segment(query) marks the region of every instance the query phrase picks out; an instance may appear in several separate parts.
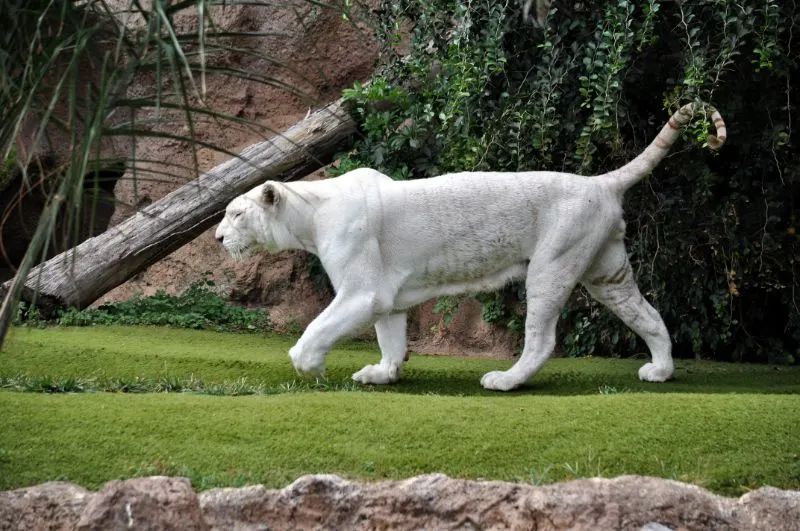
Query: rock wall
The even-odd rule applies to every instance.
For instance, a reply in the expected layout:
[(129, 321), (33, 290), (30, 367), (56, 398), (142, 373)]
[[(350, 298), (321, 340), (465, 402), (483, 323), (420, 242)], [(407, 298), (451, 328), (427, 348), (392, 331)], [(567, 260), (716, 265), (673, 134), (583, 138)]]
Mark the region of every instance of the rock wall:
[[(275, 86), (229, 77), (208, 77), (206, 104), (216, 111), (248, 119), (279, 133), (303, 118), (309, 110), (340, 97), (341, 90), (356, 81), (369, 78), (377, 58), (377, 45), (368, 26), (344, 20), (340, 11), (299, 0), (261, 6), (232, 5), (211, 7), (217, 32), (259, 32), (270, 36), (233, 43), (236, 47), (249, 47), (269, 61), (241, 53), (227, 52), (212, 59), (215, 66), (252, 71), (293, 87), (309, 97), (303, 98)], [(149, 295), (160, 289), (178, 293), (209, 270), (223, 290), (244, 289), (251, 265), (231, 262), (214, 238), (211, 230), (106, 295), (102, 300), (121, 300), (139, 292)], [(114, 192), (119, 203), (111, 225), (128, 217), (138, 208), (149, 204), (196, 177), (190, 150), (186, 145), (175, 140), (159, 138), (139, 138), (136, 147), (138, 156), (144, 160), (171, 161), (170, 174), (137, 179), (128, 174), (120, 180)], [(199, 140), (212, 142), (236, 154), (251, 144), (264, 140), (264, 135), (251, 129), (206, 120), (195, 123), (195, 132)], [(205, 171), (228, 159), (227, 155), (204, 148), (198, 151), (199, 171)], [(184, 32), (194, 31), (198, 18), (189, 10), (176, 17), (175, 23)], [(152, 79), (140, 78), (130, 90), (131, 95), (151, 93), (153, 89)], [(178, 123), (161, 127), (168, 132), (186, 134), (185, 125)], [(113, 0), (123, 6), (125, 0)]]
[(187, 479), (160, 476), (109, 482), (96, 494), (70, 483), (52, 482), (28, 488), (0, 493), (0, 530), (78, 529), (285, 530), (293, 529), (412, 530), (422, 529), (599, 530), (741, 530), (796, 531), (800, 525), (800, 491), (784, 491), (767, 486), (735, 499), (718, 496), (694, 485), (650, 477), (626, 476), (613, 479), (586, 479), (539, 487), (514, 483), (459, 480), (435, 473), (400, 481), (365, 483), (348, 481), (332, 475), (304, 476), (280, 491), (257, 486), (210, 490), (196, 494)]

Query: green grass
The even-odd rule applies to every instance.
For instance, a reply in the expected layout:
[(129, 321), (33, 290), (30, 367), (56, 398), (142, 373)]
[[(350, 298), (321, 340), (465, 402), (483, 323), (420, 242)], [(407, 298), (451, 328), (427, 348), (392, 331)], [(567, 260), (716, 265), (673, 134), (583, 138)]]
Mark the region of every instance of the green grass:
[[(675, 381), (660, 385), (637, 382), (636, 371), (642, 360), (554, 359), (523, 389), (507, 394), (485, 392), (477, 383), (482, 372), (509, 366), (512, 361), (474, 360), (413, 355), (401, 383), (384, 388), (349, 384), (350, 373), (379, 357), (374, 345), (351, 343), (335, 350), (329, 358), (328, 380), (320, 383), (294, 375), (286, 353), (292, 341), (284, 338), (152, 328), (15, 329), (0, 359), (0, 434), (0, 488), (7, 489), (62, 478), (94, 489), (109, 479), (163, 473), (189, 476), (196, 488), (259, 483), (278, 488), (305, 473), (336, 473), (353, 478), (401, 478), (426, 472), (443, 472), (454, 476), (545, 483), (574, 477), (646, 474), (693, 482), (729, 495), (765, 484), (800, 489), (800, 368), (679, 361)], [(192, 393), (28, 393), (12, 391), (33, 380), (84, 382), (76, 390), (102, 389), (108, 381), (140, 382), (142, 392), (161, 382), (196, 382)], [(236, 383), (256, 396), (218, 396), (222, 387)]]
[[(286, 355), (294, 340), (284, 337), (147, 327), (115, 327), (13, 329), (4, 351), (0, 355), (0, 378), (35, 377), (132, 380), (137, 378), (155, 382), (169, 378), (200, 381), (206, 386), (245, 379), (251, 385), (274, 391), (291, 390), (296, 387), (313, 389), (314, 379), (298, 377)], [(800, 367), (783, 367), (676, 360), (676, 379), (663, 385), (640, 382), (635, 375), (643, 360), (593, 359), (552, 359), (528, 384), (512, 394), (559, 395), (597, 394), (601, 389), (606, 392), (695, 393), (800, 393)], [(395, 393), (499, 396), (496, 392), (484, 391), (477, 382), (486, 371), (508, 368), (514, 360), (493, 360), (413, 355), (405, 367), (402, 380), (393, 386), (369, 388), (374, 390)], [(335, 389), (350, 386), (350, 375), (368, 363), (376, 363), (379, 358), (377, 347), (369, 343), (350, 342), (333, 350), (327, 360), (326, 385)]]

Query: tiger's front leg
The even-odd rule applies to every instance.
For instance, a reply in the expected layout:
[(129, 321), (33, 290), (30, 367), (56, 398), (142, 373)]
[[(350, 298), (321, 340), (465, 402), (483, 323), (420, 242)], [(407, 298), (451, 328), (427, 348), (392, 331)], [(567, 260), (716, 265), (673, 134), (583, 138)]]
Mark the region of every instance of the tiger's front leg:
[(366, 366), (353, 375), (352, 379), (360, 383), (382, 385), (392, 383), (399, 379), (402, 365), (406, 358), (407, 346), (406, 328), (407, 318), (405, 313), (393, 313), (380, 316), (375, 324), (376, 335), (381, 352), (381, 358), (380, 363)]
[(362, 327), (373, 321), (377, 308), (375, 304), (375, 297), (369, 293), (354, 293), (344, 290), (339, 292), (329, 306), (316, 318), (309, 325), (298, 341), (289, 351), (289, 356), (297, 372), (319, 375), (324, 374), (325, 364), (325, 357), (334, 344), (341, 339), (356, 332)]

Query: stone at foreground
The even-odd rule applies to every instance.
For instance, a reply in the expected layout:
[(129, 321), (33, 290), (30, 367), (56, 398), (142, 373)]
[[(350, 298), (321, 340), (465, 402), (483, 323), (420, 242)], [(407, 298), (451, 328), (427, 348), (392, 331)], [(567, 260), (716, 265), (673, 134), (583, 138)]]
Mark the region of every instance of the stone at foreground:
[(54, 481), (27, 488), (4, 492), (0, 492), (0, 529), (4, 530), (11, 529), (18, 530), (37, 529), (74, 529), (84, 508), (93, 494), (81, 487), (70, 483)]
[(192, 531), (209, 529), (202, 517), (197, 497), (188, 479), (156, 476), (147, 478), (138, 478), (125, 481), (112, 481), (106, 484), (100, 492), (94, 495), (83, 511), (76, 528), (81, 531), (116, 529), (136, 529), (183, 530)]
[(177, 530), (207, 530), (208, 526), (203, 519), (197, 497), (188, 479), (156, 476), (122, 481), (109, 481), (98, 493), (93, 493), (73, 484), (61, 482), (51, 482), (32, 487), (0, 493), (0, 530), (105, 530), (128, 529)]
[(0, 493), (0, 529), (190, 529), (235, 530), (332, 529), (434, 529), (607, 530), (800, 530), (800, 491), (786, 491), (765, 487), (736, 499), (719, 496), (693, 485), (651, 477), (625, 476), (613, 479), (586, 479), (539, 487), (513, 483), (459, 480), (436, 474), (399, 481), (360, 483), (329, 475), (304, 476), (280, 491), (257, 486), (209, 490), (196, 495), (185, 478), (154, 477), (110, 482), (95, 494), (71, 484), (56, 482)]

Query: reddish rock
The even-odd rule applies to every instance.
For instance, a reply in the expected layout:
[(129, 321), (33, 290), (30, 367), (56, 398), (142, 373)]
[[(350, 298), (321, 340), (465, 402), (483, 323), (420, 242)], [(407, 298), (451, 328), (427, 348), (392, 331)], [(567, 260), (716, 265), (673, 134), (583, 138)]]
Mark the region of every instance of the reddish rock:
[(0, 492), (0, 530), (14, 530), (25, 531), (51, 529), (74, 529), (85, 507), (93, 495), (85, 489), (74, 484), (62, 482), (49, 482), (39, 485), (6, 492)]
[(258, 530), (321, 529), (382, 530), (450, 529), (687, 531), (692, 530), (741, 530), (794, 531), (800, 529), (800, 492), (764, 487), (736, 499), (716, 495), (696, 486), (659, 478), (628, 476), (611, 479), (585, 479), (539, 487), (506, 482), (457, 480), (436, 473), (400, 481), (360, 483), (329, 475), (303, 476), (284, 489), (273, 490), (258, 486), (218, 489), (195, 494), (186, 478), (153, 477), (110, 482), (96, 494), (74, 485), (54, 482), (0, 494), (0, 530), (77, 529), (164, 529)]
[(101, 491), (94, 495), (84, 509), (75, 528), (82, 531), (116, 529), (201, 530), (208, 529), (201, 513), (197, 497), (188, 479), (157, 476), (107, 483)]
[(541, 487), (503, 482), (485, 482), (451, 479), (443, 475), (427, 475), (405, 480), (362, 484), (327, 475), (304, 476), (283, 490), (268, 490), (261, 487), (242, 489), (215, 489), (199, 494), (204, 517), (212, 529), (359, 529), (370, 530), (437, 529), (636, 530), (797, 530), (800, 522), (800, 492), (763, 488), (736, 500), (715, 495), (697, 486), (656, 478), (629, 476), (612, 479), (585, 479)]

